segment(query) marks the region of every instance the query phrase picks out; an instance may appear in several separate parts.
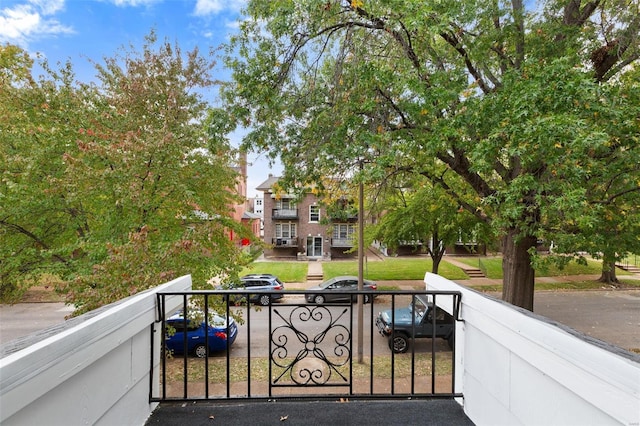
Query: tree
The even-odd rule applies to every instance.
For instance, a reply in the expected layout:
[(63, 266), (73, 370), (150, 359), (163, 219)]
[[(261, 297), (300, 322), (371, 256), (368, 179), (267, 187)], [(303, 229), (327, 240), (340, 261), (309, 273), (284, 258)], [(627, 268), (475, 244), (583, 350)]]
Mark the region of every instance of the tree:
[(82, 218), (77, 214), (78, 210), (68, 202), (67, 194), (56, 182), (64, 173), (63, 154), (74, 137), (73, 124), (82, 106), (77, 92), (70, 87), (71, 75), (68, 68), (64, 68), (56, 75), (57, 83), (43, 80), (37, 83), (31, 76), (32, 61), (25, 52), (16, 46), (4, 45), (0, 51), (2, 59), (2, 85), (0, 92), (0, 123), (2, 130), (2, 142), (0, 146), (0, 156), (2, 160), (0, 188), (0, 231), (3, 243), (0, 248), (0, 296), (5, 302), (17, 298), (31, 282), (46, 270), (53, 271), (71, 268), (74, 261), (69, 254), (62, 253), (61, 248), (76, 238), (76, 232), (82, 230)]
[[(601, 167), (596, 164), (589, 168), (589, 177), (582, 188), (578, 188), (572, 196), (583, 200), (574, 204), (579, 207), (572, 210), (566, 209), (555, 216), (551, 226), (555, 249), (559, 254), (569, 253), (579, 258), (585, 252), (596, 258), (602, 258), (602, 271), (600, 281), (609, 284), (619, 283), (616, 273), (615, 264), (625, 258), (628, 254), (640, 252), (640, 219), (638, 215), (640, 202), (639, 184), (640, 166), (637, 160), (638, 153), (637, 134), (632, 127), (637, 127), (637, 111), (620, 111), (626, 116), (618, 116), (608, 121), (610, 139), (606, 145), (614, 148), (608, 157), (606, 167)], [(640, 105), (640, 90), (638, 68), (626, 73), (619, 83), (618, 92), (611, 95), (612, 99), (629, 99), (632, 104)], [(595, 157), (601, 154), (594, 151), (591, 155)], [(625, 114), (632, 114), (629, 120)]]
[(2, 196), (5, 200), (0, 218), (0, 228), (7, 245), (0, 268), (16, 282), (25, 280), (27, 271), (35, 278), (46, 272), (55, 273), (65, 281), (60, 289), (75, 306), (77, 314), (130, 295), (184, 274), (192, 274), (195, 287), (205, 287), (207, 279), (220, 272), (234, 273), (243, 263), (242, 255), (229, 236), (229, 231), (244, 237), (247, 231), (231, 219), (230, 209), (236, 199), (231, 191), (235, 188), (234, 155), (229, 143), (213, 128), (219, 124), (215, 112), (208, 117), (203, 91), (215, 84), (210, 75), (214, 64), (196, 51), (183, 53), (177, 45), (158, 43), (153, 32), (147, 37), (141, 53), (132, 49), (96, 65), (98, 83), (76, 84), (70, 65), (58, 72), (50, 70), (47, 80), (14, 88), (16, 108), (10, 111), (8, 122), (11, 143), (3, 146), (8, 169), (3, 178)]
[(582, 207), (559, 214), (557, 219), (562, 221), (560, 230), (550, 231), (548, 235), (553, 235), (553, 247), (556, 263), (561, 266), (573, 258), (584, 261), (584, 255), (588, 254), (597, 259), (602, 259), (602, 270), (599, 281), (613, 286), (619, 283), (616, 273), (616, 264), (630, 254), (639, 252), (640, 219), (637, 208), (640, 203), (636, 189), (637, 182), (633, 182), (631, 178), (637, 171), (637, 166), (630, 168), (628, 175), (623, 171), (612, 179), (608, 184), (589, 187), (585, 190), (591, 194), (599, 194), (599, 197), (590, 197), (592, 201), (582, 202)]
[(487, 237), (483, 232), (483, 222), (479, 221), (465, 210), (443, 190), (423, 177), (419, 177), (419, 181), (397, 186), (375, 203), (380, 218), (371, 231), (374, 239), (379, 240), (392, 249), (396, 249), (403, 243), (414, 241), (419, 241), (424, 244), (423, 248), (428, 253), (432, 260), (432, 272), (437, 274), (439, 266), (447, 248), (458, 242), (484, 241)]
[[(323, 3), (256, 0), (249, 2), (241, 33), (229, 47), (228, 64), (233, 68), (235, 85), (226, 91), (234, 118), (253, 129), (245, 141), (248, 146), (280, 156), (291, 179), (314, 180), (329, 171), (350, 167), (364, 157), (371, 165), (365, 173), (375, 182), (400, 172), (423, 175), (444, 189), (472, 215), (492, 226), (502, 238), (505, 301), (533, 309), (534, 272), (533, 265), (537, 240), (547, 232), (548, 219), (566, 209), (576, 208), (591, 195), (583, 191), (582, 198), (570, 198), (591, 178), (590, 169), (623, 166), (619, 161), (611, 165), (608, 160), (624, 151), (627, 155), (623, 162), (638, 163), (637, 128), (630, 126), (637, 116), (637, 103), (615, 97), (619, 79), (638, 58), (639, 2), (547, 1), (537, 10), (529, 10), (523, 2), (446, 1), (436, 2), (327, 1)], [(434, 171), (443, 168), (458, 176), (463, 184), (455, 188)], [(618, 141), (611, 132), (610, 121), (623, 122), (628, 135)], [(472, 199), (459, 195), (470, 191), (475, 195)]]

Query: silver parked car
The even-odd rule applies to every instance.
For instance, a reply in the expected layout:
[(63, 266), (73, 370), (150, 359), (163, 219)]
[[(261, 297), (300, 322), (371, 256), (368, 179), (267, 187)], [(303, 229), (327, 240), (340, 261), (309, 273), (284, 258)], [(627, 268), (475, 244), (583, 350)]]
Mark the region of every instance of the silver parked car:
[[(357, 295), (344, 292), (352, 292), (358, 290), (358, 277), (354, 276), (339, 276), (326, 280), (319, 285), (307, 289), (311, 292), (305, 295), (306, 301), (310, 303), (321, 304), (326, 302), (353, 301), (357, 301)], [(364, 280), (363, 285), (363, 290), (368, 291), (373, 291), (377, 290), (377, 284), (369, 280)], [(364, 302), (368, 303), (378, 295), (375, 294), (364, 294)]]

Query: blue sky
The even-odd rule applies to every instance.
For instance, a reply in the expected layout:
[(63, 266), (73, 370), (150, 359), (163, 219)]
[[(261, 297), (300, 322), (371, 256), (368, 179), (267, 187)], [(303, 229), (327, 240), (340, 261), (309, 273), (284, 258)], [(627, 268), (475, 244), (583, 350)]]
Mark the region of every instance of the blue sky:
[[(9, 43), (19, 45), (33, 55), (40, 53), (52, 64), (70, 60), (79, 80), (88, 81), (94, 78), (95, 72), (89, 60), (101, 63), (104, 57), (113, 57), (119, 48), (131, 46), (140, 47), (145, 36), (154, 28), (160, 40), (167, 38), (170, 42), (177, 42), (184, 52), (197, 46), (205, 54), (210, 47), (216, 47), (227, 41), (229, 34), (236, 30), (241, 8), (245, 5), (245, 0), (0, 0), (0, 44)], [(270, 172), (276, 175), (282, 174), (280, 166), (270, 169), (264, 156), (251, 155), (248, 182), (249, 197), (255, 195), (255, 187), (264, 181)], [(218, 79), (228, 79), (229, 73), (218, 63)], [(241, 137), (239, 133), (232, 137), (236, 145)]]

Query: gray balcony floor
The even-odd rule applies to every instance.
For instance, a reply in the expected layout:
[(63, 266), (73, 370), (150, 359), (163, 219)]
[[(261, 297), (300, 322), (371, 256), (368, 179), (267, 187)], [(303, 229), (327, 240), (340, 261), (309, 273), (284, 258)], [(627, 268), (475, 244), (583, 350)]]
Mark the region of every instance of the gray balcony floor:
[(145, 425), (149, 426), (188, 425), (192, 426), (207, 425), (253, 425), (401, 425), (474, 425), (464, 413), (463, 409), (456, 401), (445, 399), (433, 399), (431, 400), (373, 400), (327, 401), (292, 400), (268, 402), (260, 401), (245, 401), (185, 403), (181, 402), (161, 403), (152, 414)]

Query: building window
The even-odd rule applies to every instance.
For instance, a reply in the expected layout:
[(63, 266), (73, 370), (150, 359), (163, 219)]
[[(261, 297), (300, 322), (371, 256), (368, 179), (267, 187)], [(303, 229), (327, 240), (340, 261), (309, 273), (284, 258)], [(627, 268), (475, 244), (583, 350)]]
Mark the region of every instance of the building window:
[(293, 210), (296, 208), (296, 204), (290, 199), (281, 199), (277, 201), (276, 200), (275, 206), (276, 204), (276, 209), (285, 210)]
[(351, 239), (355, 232), (355, 224), (333, 224), (333, 239)]
[(296, 223), (277, 223), (275, 228), (276, 232), (275, 238), (296, 238)]
[(315, 205), (311, 205), (309, 209), (309, 222), (319, 222), (320, 220), (320, 207)]

